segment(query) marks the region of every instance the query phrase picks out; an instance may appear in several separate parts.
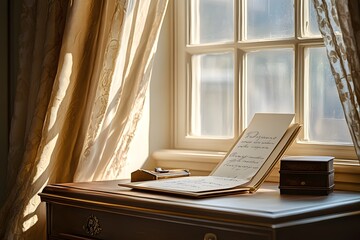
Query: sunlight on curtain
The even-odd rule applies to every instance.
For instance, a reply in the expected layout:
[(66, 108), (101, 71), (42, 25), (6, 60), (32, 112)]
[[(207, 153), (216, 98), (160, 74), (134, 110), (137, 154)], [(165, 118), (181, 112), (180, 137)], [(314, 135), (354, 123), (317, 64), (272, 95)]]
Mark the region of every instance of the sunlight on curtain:
[(360, 51), (358, 46), (360, 46), (360, 5), (358, 0), (346, 0), (342, 1), (322, 0), (312, 0), (317, 12), (319, 29), (323, 36), (331, 68), (336, 84), (339, 95), (334, 97), (340, 97), (341, 102), (359, 161), (360, 161), (360, 108), (359, 104), (360, 92)]
[[(114, 41), (117, 27), (112, 27), (105, 54), (105, 59), (113, 59), (109, 56), (117, 55), (116, 61), (108, 61), (100, 74), (100, 80), (96, 87), (95, 101), (91, 109), (88, 109), (89, 123), (84, 130), (85, 143), (79, 158), (79, 164), (76, 171), (74, 181), (82, 181), (112, 179), (118, 176), (126, 158), (130, 143), (133, 137), (136, 126), (141, 114), (149, 81), (161, 23), (166, 9), (167, 1), (135, 1), (129, 1), (125, 14), (123, 26), (119, 38), (119, 42)], [(110, 72), (107, 68), (114, 69), (114, 73)], [(116, 47), (120, 46), (117, 53)]]
[(0, 213), (0, 239), (45, 239), (45, 209), (37, 194), (49, 183), (107, 179), (115, 178), (120, 172), (125, 160), (128, 149), (142, 111), (161, 25), (167, 6), (167, 0), (115, 0), (111, 1), (87, 0), (55, 0), (51, 1), (33, 0), (24, 0), (21, 22), (22, 30), (19, 53), (20, 63), (14, 113), (11, 126), (7, 181), (8, 195)]

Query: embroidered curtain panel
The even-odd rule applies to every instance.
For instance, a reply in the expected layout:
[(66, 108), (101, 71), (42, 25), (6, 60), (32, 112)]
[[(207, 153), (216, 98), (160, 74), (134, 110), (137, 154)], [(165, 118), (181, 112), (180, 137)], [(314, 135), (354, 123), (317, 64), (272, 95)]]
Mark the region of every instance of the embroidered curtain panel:
[(360, 53), (359, 49), (360, 45), (360, 5), (358, 0), (343, 0), (339, 1), (333, 0), (312, 0), (317, 12), (319, 28), (323, 37), (331, 67), (332, 73), (334, 77), (339, 95), (340, 99), (358, 158), (360, 161), (360, 110), (359, 106), (360, 92), (360, 64), (359, 59)]
[(7, 197), (0, 213), (0, 239), (45, 239), (45, 209), (37, 195), (46, 184), (58, 182), (84, 181), (114, 179), (119, 174), (126, 159), (127, 152), (142, 111), (161, 25), (167, 6), (167, 0), (57, 0), (50, 1), (33, 0), (24, 0), (21, 21), (22, 32), (20, 38), (18, 83), (16, 92), (15, 107), (11, 125), (7, 178)]

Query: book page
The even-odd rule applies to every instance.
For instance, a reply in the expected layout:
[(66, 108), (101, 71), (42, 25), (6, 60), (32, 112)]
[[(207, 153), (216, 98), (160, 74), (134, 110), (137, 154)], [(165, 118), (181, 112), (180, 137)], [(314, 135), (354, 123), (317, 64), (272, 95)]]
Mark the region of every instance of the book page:
[(173, 178), (169, 179), (165, 179), (154, 181), (150, 181), (136, 182), (132, 183), (133, 186), (145, 188), (149, 189), (153, 189), (173, 191), (188, 192), (202, 192), (234, 188), (238, 186), (246, 183), (247, 182), (241, 179), (231, 178), (218, 177), (214, 176), (191, 176), (189, 177)]
[(294, 123), (289, 127), (283, 137), (269, 157), (261, 167), (254, 177), (252, 178), (250, 182), (243, 187), (247, 186), (252, 188), (251, 192), (252, 191), (256, 190), (260, 185), (266, 178), (270, 173), (275, 165), (280, 159), (288, 148), (296, 138), (296, 137), (301, 129), (301, 125), (296, 123)]
[(217, 194), (222, 194), (240, 191), (255, 191), (272, 168), (295, 138), (298, 133), (300, 128), (299, 124), (293, 124), (290, 128), (289, 126), (295, 114), (255, 114), (254, 118), (224, 159), (217, 166), (209, 176), (195, 176), (165, 179), (153, 181), (134, 182), (121, 184), (118, 185), (138, 189), (162, 192), (184, 195), (195, 197), (211, 196)]
[(255, 115), (248, 127), (235, 145), (225, 158), (216, 168), (211, 174), (213, 176), (244, 179), (250, 181), (265, 162), (276, 147), (288, 128), (295, 114), (255, 114)]

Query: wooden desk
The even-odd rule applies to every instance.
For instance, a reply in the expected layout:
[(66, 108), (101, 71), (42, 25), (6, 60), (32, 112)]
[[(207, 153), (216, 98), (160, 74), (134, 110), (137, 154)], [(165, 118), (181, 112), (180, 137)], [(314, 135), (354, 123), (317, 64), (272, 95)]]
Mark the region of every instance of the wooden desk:
[(190, 199), (130, 190), (116, 186), (121, 181), (110, 181), (106, 182), (77, 183), (50, 185), (46, 187), (40, 195), (42, 200), (47, 203), (47, 229), (48, 239), (120, 239), (129, 240), (136, 239), (175, 240), (179, 239), (186, 240), (233, 240), (261, 240), (280, 239), (284, 240), (339, 239), (343, 240), (360, 239), (360, 193), (342, 192), (337, 191), (327, 196), (302, 196), (280, 195), (277, 185), (265, 183), (261, 189), (254, 194), (247, 194), (201, 199)]

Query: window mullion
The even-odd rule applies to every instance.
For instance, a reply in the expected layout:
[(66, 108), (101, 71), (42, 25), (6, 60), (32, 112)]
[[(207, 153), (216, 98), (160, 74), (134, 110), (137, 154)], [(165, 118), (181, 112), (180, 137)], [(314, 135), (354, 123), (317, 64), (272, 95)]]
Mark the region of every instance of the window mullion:
[[(175, 54), (175, 78), (174, 85), (177, 98), (175, 100), (175, 132), (176, 136), (175, 147), (180, 148), (211, 150), (226, 150), (246, 127), (246, 106), (255, 111), (266, 111), (262, 106), (282, 106), (278, 96), (291, 89), (282, 90), (280, 82), (276, 82), (283, 74), (285, 83), (291, 76), (294, 80), (291, 90), (293, 94), (290, 105), (294, 105), (295, 121), (303, 124), (306, 131), (307, 108), (306, 95), (309, 67), (307, 63), (305, 50), (318, 46), (323, 46), (323, 39), (316, 31), (315, 19), (310, 0), (294, 0), (293, 5), (286, 1), (282, 2), (288, 9), (283, 15), (278, 13), (283, 10), (274, 9), (270, 0), (264, 6), (255, 5), (257, 0), (233, 0), (233, 26), (229, 27), (230, 21), (225, 22), (223, 26), (233, 29), (233, 38), (229, 34), (222, 38), (217, 36), (217, 31), (207, 31), (199, 32), (199, 28), (207, 27), (203, 24), (217, 13), (220, 17), (225, 11), (219, 11), (225, 1), (218, 1), (194, 0), (195, 12), (190, 11), (191, 0), (175, 1), (175, 20), (176, 31), (174, 39), (176, 47)], [(222, 101), (229, 103), (231, 98), (229, 94), (233, 94), (233, 131), (234, 137), (218, 135), (209, 136), (201, 132), (196, 134), (191, 133), (191, 115), (200, 116), (200, 102), (205, 102), (214, 109)], [(233, 74), (225, 83), (228, 83), (233, 76), (233, 91), (227, 89), (220, 101), (207, 101), (211, 97), (205, 97), (203, 101), (197, 95), (196, 86), (200, 89), (200, 85), (191, 86), (196, 66), (203, 73), (203, 77), (196, 76), (197, 81), (203, 81), (214, 89), (216, 80), (222, 87), (220, 79)], [(303, 132), (299, 136), (299, 143), (293, 145), (301, 151), (296, 153), (305, 154), (312, 152), (307, 150), (313, 149), (320, 154), (317, 142), (303, 142), (306, 137)], [(229, 53), (226, 62), (218, 62), (212, 65), (208, 63), (216, 60), (216, 55), (224, 57), (229, 52), (233, 53), (233, 71), (222, 72), (223, 69), (231, 69), (225, 65), (230, 60)], [(294, 7), (293, 23), (284, 26), (295, 27), (290, 31), (278, 26), (283, 26), (277, 19), (282, 23), (290, 19), (281, 16), (288, 16), (292, 7)], [(257, 104), (249, 105), (245, 102), (248, 89), (246, 84), (259, 95), (251, 98), (250, 102)], [(245, 83), (245, 70), (252, 66), (250, 80), (257, 79), (259, 88), (251, 82)], [(212, 4), (215, 13), (204, 18), (209, 11), (199, 10), (206, 4)], [(277, 57), (265, 54), (271, 52), (275, 53), (286, 49), (290, 50), (284, 55)], [(223, 30), (221, 25), (217, 25), (221, 19), (216, 18), (209, 21), (209, 26), (220, 26), (219, 30)], [(192, 60), (196, 58), (207, 59), (193, 67)], [(291, 66), (286, 64), (286, 61), (293, 61), (293, 74), (284, 75), (288, 73)], [(230, 105), (225, 103), (222, 109), (226, 108), (222, 116), (230, 112)], [(200, 100), (191, 108), (191, 98)], [(292, 54), (290, 48), (293, 50), (293, 58), (282, 58), (288, 54)], [(190, 28), (191, 22), (195, 22), (195, 30)], [(262, 25), (259, 21), (263, 18), (266, 22)], [(230, 14), (232, 9), (228, 8), (223, 10), (229, 10), (226, 15)], [(269, 99), (259, 103), (257, 99)], [(246, 56), (252, 61), (246, 63)], [(340, 144), (331, 143), (336, 145), (336, 152)], [(306, 28), (306, 24), (310, 24), (311, 29)], [(276, 92), (272, 98), (271, 91)], [(206, 118), (217, 119), (218, 116)], [(324, 96), (321, 103), (326, 102)], [(213, 80), (207, 82), (208, 77)], [(217, 124), (210, 124), (216, 128)], [(219, 123), (224, 120), (220, 117)], [(254, 95), (252, 91), (248, 96)], [(204, 124), (200, 122), (196, 126)], [(283, 65), (282, 59), (286, 60)], [(264, 87), (267, 83), (269, 88)], [(270, 29), (269, 34), (265, 33)], [(250, 11), (248, 15), (245, 11)], [(270, 81), (274, 81), (271, 86)], [(270, 101), (274, 98), (274, 103)]]
[(234, 48), (234, 44), (232, 43), (226, 43), (228, 44), (201, 45), (192, 45), (186, 46), (186, 52), (191, 55), (209, 53), (224, 52), (229, 51), (233, 51)]
[(240, 34), (241, 32), (240, 18), (241, 6), (240, 0), (235, 0), (234, 3), (234, 41), (233, 45), (234, 59), (234, 93), (233, 95), (234, 107), (233, 111), (234, 135), (236, 139), (240, 134), (240, 126), (241, 121), (240, 121), (242, 116), (240, 107), (242, 102), (241, 99), (241, 83), (242, 79), (240, 73), (240, 67), (241, 61), (237, 44), (241, 38)]

